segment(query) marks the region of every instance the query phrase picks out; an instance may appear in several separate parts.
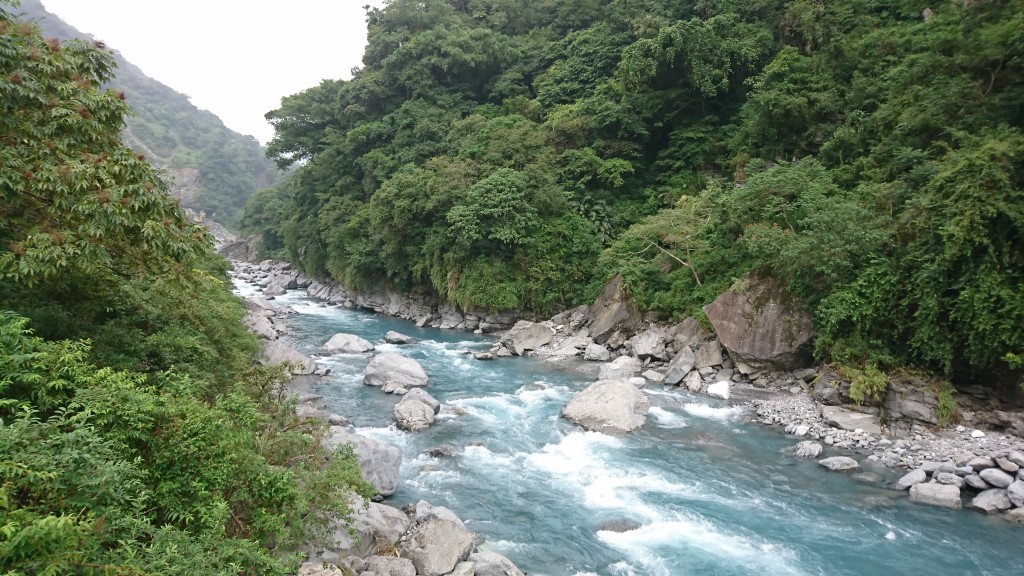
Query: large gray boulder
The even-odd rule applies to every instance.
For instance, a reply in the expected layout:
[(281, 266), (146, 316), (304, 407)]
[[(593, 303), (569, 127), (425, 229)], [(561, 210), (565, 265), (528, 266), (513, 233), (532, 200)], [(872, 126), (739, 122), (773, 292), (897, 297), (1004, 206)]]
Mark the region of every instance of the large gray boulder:
[(316, 364), (312, 359), (280, 341), (273, 341), (267, 340), (262, 342), (262, 347), (259, 359), (262, 364), (267, 365), (275, 365), (287, 362), (291, 365), (291, 373), (297, 375), (305, 375), (312, 374), (316, 369)]
[(820, 443), (808, 440), (799, 442), (794, 448), (794, 453), (797, 458), (817, 458), (822, 453), (823, 447)]
[(362, 475), (380, 494), (385, 496), (393, 494), (397, 488), (400, 480), (401, 450), (397, 447), (374, 440), (349, 431), (345, 428), (340, 426), (332, 426), (329, 430), (329, 434), (326, 440), (328, 446), (337, 448), (346, 444), (352, 444), (359, 468)]
[(617, 331), (632, 333), (641, 325), (641, 315), (638, 308), (629, 297), (625, 290), (625, 283), (622, 275), (615, 275), (606, 285), (589, 310), (591, 320), (589, 325), (590, 335), (597, 343), (604, 344), (612, 334)]
[(402, 558), (390, 556), (372, 556), (367, 559), (366, 567), (366, 571), (371, 572), (379, 576), (416, 576), (416, 569), (412, 561), (406, 558)]
[(586, 348), (584, 352), (584, 359), (590, 361), (600, 361), (602, 362), (610, 360), (610, 353), (603, 345), (595, 343), (591, 343)]
[(544, 346), (552, 343), (554, 339), (554, 330), (542, 324), (521, 320), (505, 333), (501, 340), (502, 344), (517, 355), (523, 355), (526, 351), (537, 350)]
[(689, 346), (684, 346), (676, 355), (668, 365), (664, 381), (665, 384), (676, 385), (693, 369), (695, 361), (695, 355), (693, 351)]
[(400, 345), (406, 345), (414, 343), (416, 340), (409, 336), (393, 331), (389, 331), (384, 335), (384, 340), (386, 343)]
[(429, 385), (429, 378), (420, 364), (414, 360), (393, 352), (384, 352), (374, 357), (370, 362), (364, 372), (364, 384), (368, 385), (381, 386), (388, 382), (395, 382), (406, 388)]
[(970, 507), (990, 514), (1006, 510), (1012, 507), (1012, 503), (1008, 497), (1006, 489), (1000, 488), (993, 488), (981, 492), (972, 499), (970, 503)]
[(629, 356), (622, 356), (609, 363), (601, 366), (598, 375), (598, 379), (602, 380), (611, 379), (627, 379), (638, 373), (642, 369), (642, 364), (637, 358)]
[(524, 574), (507, 558), (500, 554), (489, 551), (480, 551), (470, 555), (468, 560), (475, 563), (475, 576), (524, 576)]
[(922, 469), (918, 468), (909, 472), (896, 481), (895, 486), (897, 489), (904, 490), (908, 490), (913, 486), (927, 481), (927, 473)]
[(342, 558), (349, 556), (367, 557), (372, 555), (382, 548), (394, 547), (410, 525), (410, 520), (402, 511), (387, 505), (359, 500), (353, 497), (351, 504), (353, 515), (351, 526), (354, 534), (341, 522), (332, 522), (332, 531), (327, 547), (328, 551)]
[(665, 359), (666, 345), (666, 334), (662, 329), (653, 325), (646, 330), (636, 335), (631, 339), (634, 355), (641, 359), (645, 359), (652, 358), (660, 360)]
[(268, 340), (275, 340), (279, 337), (269, 318), (265, 315), (248, 310), (245, 316), (243, 322), (249, 330), (261, 338)]
[(419, 576), (442, 576), (452, 571), (459, 562), (467, 558), (474, 546), (474, 534), (465, 528), (461, 523), (431, 515), (415, 523), (403, 538), (400, 544), (401, 556), (412, 561)]
[(1010, 484), (1014, 482), (1014, 477), (998, 468), (989, 468), (979, 471), (978, 475), (989, 484), (998, 488), (1007, 488)]
[(960, 494), (960, 490), (957, 486), (935, 483), (920, 483), (910, 486), (909, 501), (913, 503), (956, 509), (962, 508), (962, 504)]
[(368, 341), (356, 335), (344, 333), (337, 333), (330, 338), (323, 346), (323, 351), (330, 354), (355, 354), (367, 352), (374, 350), (374, 345)]
[(1017, 479), (1007, 487), (1007, 494), (1009, 499), (1014, 506), (1019, 507), (1024, 506), (1024, 480), (1020, 479)]
[(560, 415), (590, 430), (616, 434), (626, 433), (642, 426), (645, 422), (650, 403), (645, 395), (627, 380), (620, 379), (600, 380), (592, 384), (572, 398), (562, 410)]
[(712, 336), (696, 318), (692, 317), (688, 317), (678, 324), (667, 330), (666, 336), (677, 351), (686, 346), (695, 346)]
[(784, 370), (792, 370), (806, 366), (809, 362), (810, 342), (814, 335), (811, 316), (803, 305), (789, 296), (780, 282), (748, 274), (740, 282), (746, 286), (743, 291), (726, 291), (704, 308), (706, 314), (722, 344), (733, 357), (754, 366), (768, 366)]
[(859, 463), (852, 458), (844, 456), (834, 456), (817, 461), (819, 465), (824, 467), (831, 471), (835, 471), (844, 472), (859, 469)]
[(714, 340), (703, 342), (698, 345), (695, 353), (694, 368), (698, 370), (705, 368), (721, 365), (723, 363), (722, 350), (720, 343), (716, 338)]
[(393, 414), (400, 429), (411, 431), (420, 431), (429, 428), (435, 420), (435, 415), (439, 410), (440, 406), (438, 402), (421, 389), (412, 389), (397, 403), (393, 410)]

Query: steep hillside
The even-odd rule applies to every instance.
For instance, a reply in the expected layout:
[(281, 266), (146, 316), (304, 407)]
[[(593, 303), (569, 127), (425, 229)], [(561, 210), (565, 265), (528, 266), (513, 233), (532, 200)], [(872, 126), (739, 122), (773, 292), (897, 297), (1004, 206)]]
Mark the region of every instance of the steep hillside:
[[(256, 190), (272, 186), (280, 176), (276, 166), (264, 157), (263, 147), (252, 137), (239, 134), (229, 129), (211, 112), (200, 110), (191, 104), (187, 96), (147, 76), (121, 54), (114, 52), (117, 65), (116, 77), (110, 82), (110, 86), (124, 91), (129, 105), (134, 113), (128, 117), (123, 137), (127, 144), (159, 167), (166, 169), (175, 182), (173, 193), (180, 198), (184, 207), (201, 212), (232, 228), (237, 224), (246, 201)], [(27, 17), (39, 21), (44, 36), (63, 39), (91, 37), (64, 22), (58, 16), (48, 12), (39, 0), (23, 0), (20, 10)]]
[(254, 198), (244, 220), (274, 248), (281, 248), (307, 269), (356, 286), (386, 281), (401, 289), (429, 289), (460, 306), (549, 310), (585, 302), (611, 274), (621, 274), (638, 304), (661, 315), (692, 315), (751, 271), (774, 275), (815, 312), (819, 357), (874, 370), (907, 364), (934, 369), (960, 380), (990, 381), (1024, 365), (1024, 81), (1024, 1), (934, 2), (919, 0), (758, 0), (679, 1), (675, 0), (395, 0), (370, 12), (364, 67), (349, 81), (329, 81), (287, 98), (271, 115), (278, 135), (267, 147), (282, 164), (305, 161), (290, 185)]

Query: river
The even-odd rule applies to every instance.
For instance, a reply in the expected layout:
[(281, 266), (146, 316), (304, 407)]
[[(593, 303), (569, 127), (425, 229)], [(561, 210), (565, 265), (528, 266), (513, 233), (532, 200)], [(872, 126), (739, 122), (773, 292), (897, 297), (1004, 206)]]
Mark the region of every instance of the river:
[[(370, 356), (345, 354), (317, 360), (333, 371), (314, 387), (328, 410), (351, 418), (359, 433), (402, 448), (402, 486), (387, 502), (397, 506), (422, 499), (451, 508), (487, 540), (485, 546), (509, 557), (526, 573), (537, 576), (823, 575), (1024, 574), (1024, 531), (995, 517), (910, 504), (904, 495), (883, 488), (871, 475), (891, 480), (893, 472), (875, 468), (860, 476), (827, 472), (816, 464), (780, 451), (797, 441), (774, 429), (745, 422), (740, 406), (658, 385), (645, 389), (653, 404), (645, 427), (625, 438), (583, 431), (557, 416), (562, 406), (590, 380), (534, 357), (479, 361), (465, 352), (489, 349), (494, 339), (465, 332), (418, 328), (406, 321), (338, 307), (326, 307), (297, 291), (274, 301), (297, 312), (284, 319), (296, 348), (312, 354), (336, 332), (352, 333), (376, 343), (391, 329), (419, 339), (409, 346), (378, 344), (377, 351), (396, 351), (421, 362), (433, 382), (427, 391), (444, 405), (437, 421), (431, 429), (413, 434), (396, 429), (390, 411), (399, 398), (362, 384), (362, 374)], [(452, 458), (428, 458), (423, 451), (442, 444), (454, 446)], [(239, 293), (253, 294), (252, 288), (238, 284)]]

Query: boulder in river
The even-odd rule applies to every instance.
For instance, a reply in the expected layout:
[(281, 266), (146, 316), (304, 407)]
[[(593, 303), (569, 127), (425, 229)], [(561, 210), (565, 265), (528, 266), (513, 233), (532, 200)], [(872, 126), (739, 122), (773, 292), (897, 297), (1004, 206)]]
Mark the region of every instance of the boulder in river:
[(356, 335), (344, 333), (337, 333), (330, 338), (323, 346), (324, 352), (331, 354), (355, 354), (367, 352), (374, 350), (374, 345), (368, 341)]
[(817, 442), (806, 440), (798, 443), (794, 448), (794, 453), (796, 457), (801, 458), (809, 458), (807, 459), (817, 458), (821, 453), (823, 449), (822, 445)]
[(401, 451), (398, 447), (376, 441), (367, 437), (351, 432), (340, 426), (332, 426), (329, 430), (329, 435), (326, 440), (329, 446), (336, 447), (346, 444), (352, 444), (359, 468), (362, 475), (380, 494), (386, 496), (394, 493), (398, 486), (400, 477)]
[(440, 409), (440, 404), (422, 389), (415, 388), (408, 391), (393, 409), (393, 414), (400, 429), (411, 431), (418, 431), (428, 429), (433, 423), (436, 415)]
[(832, 471), (837, 471), (844, 472), (859, 469), (860, 467), (858, 462), (852, 458), (844, 456), (834, 456), (817, 461), (818, 464)]
[(384, 340), (386, 343), (398, 345), (406, 345), (414, 343), (416, 340), (409, 336), (393, 331), (389, 331), (384, 335)]
[(600, 380), (592, 384), (572, 398), (562, 410), (560, 415), (590, 430), (609, 433), (626, 433), (644, 425), (649, 407), (649, 402), (645, 395), (627, 380), (620, 379)]
[(367, 385), (382, 386), (388, 382), (395, 382), (406, 388), (429, 385), (429, 379), (421, 365), (416, 361), (394, 352), (384, 352), (374, 357), (365, 370), (363, 383)]

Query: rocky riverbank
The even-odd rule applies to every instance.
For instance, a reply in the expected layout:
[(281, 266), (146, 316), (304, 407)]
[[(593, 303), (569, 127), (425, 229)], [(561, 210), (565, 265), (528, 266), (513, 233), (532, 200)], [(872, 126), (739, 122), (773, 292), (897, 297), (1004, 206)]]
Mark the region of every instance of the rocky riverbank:
[[(812, 337), (809, 319), (774, 283), (749, 278), (744, 294), (726, 293), (707, 308), (711, 328), (692, 318), (668, 325), (649, 321), (631, 304), (620, 279), (613, 279), (594, 303), (566, 311), (547, 320), (523, 319), (515, 311), (498, 314), (464, 313), (451, 306), (440, 306), (424, 295), (407, 297), (382, 288), (364, 295), (308, 278), (283, 263), (238, 264), (237, 276), (262, 287), (267, 297), (291, 289), (305, 289), (311, 296), (333, 304), (405, 318), (421, 326), (503, 333), (491, 351), (475, 354), (482, 361), (527, 354), (606, 380), (625, 380), (640, 388), (658, 384), (725, 398), (734, 405), (744, 406), (751, 421), (781, 428), (801, 443), (793, 448), (794, 457), (817, 457), (825, 451), (843, 451), (854, 464), (846, 469), (877, 466), (914, 474), (891, 487), (909, 491), (912, 502), (951, 507), (970, 506), (986, 512), (1010, 511), (1004, 516), (1024, 523), (1024, 472), (1015, 460), (1024, 450), (1024, 417), (1015, 410), (963, 410), (965, 425), (938, 426), (938, 393), (923, 386), (893, 385), (881, 406), (863, 407), (850, 404), (849, 384), (826, 367), (810, 367), (807, 344)], [(993, 423), (1005, 430), (992, 430)]]
[[(471, 531), (452, 510), (422, 501), (400, 510), (381, 501), (396, 491), (399, 485), (402, 456), (399, 449), (358, 434), (345, 416), (324, 412), (319, 405), (319, 396), (309, 393), (309, 381), (300, 377), (323, 375), (328, 373), (316, 365), (314, 359), (300, 353), (286, 343), (287, 329), (283, 317), (291, 312), (273, 305), (274, 289), (265, 297), (250, 297), (245, 300), (247, 312), (244, 321), (264, 342), (260, 360), (267, 365), (286, 363), (291, 374), (301, 379), (290, 382), (289, 394), (298, 400), (297, 411), (302, 416), (323, 420), (329, 427), (323, 442), (330, 446), (352, 445), (362, 476), (378, 491), (372, 502), (352, 498), (354, 513), (350, 529), (338, 521), (325, 545), (307, 546), (307, 561), (300, 566), (297, 576), (343, 576), (354, 574), (361, 576), (525, 576), (512, 562), (500, 554), (481, 548), (484, 542), (481, 536)], [(276, 262), (265, 276), (286, 290), (298, 287), (287, 266)], [(369, 342), (336, 338), (325, 351), (329, 353), (359, 347), (365, 351), (374, 348)], [(410, 391), (399, 404), (433, 400), (424, 392), (420, 399)], [(402, 340), (401, 335), (391, 335), (392, 340)], [(396, 379), (388, 376), (388, 384)]]

